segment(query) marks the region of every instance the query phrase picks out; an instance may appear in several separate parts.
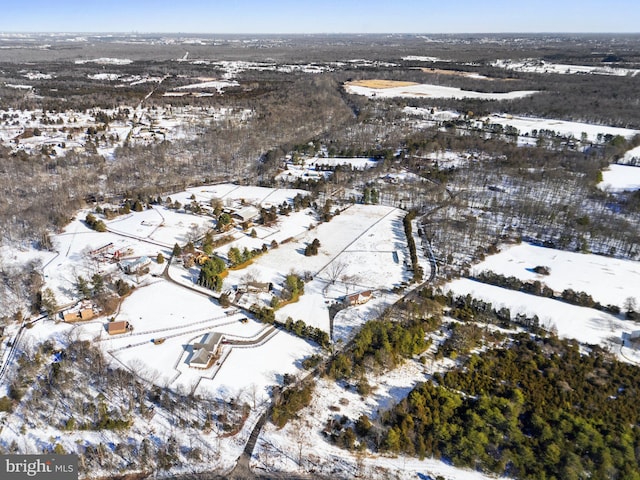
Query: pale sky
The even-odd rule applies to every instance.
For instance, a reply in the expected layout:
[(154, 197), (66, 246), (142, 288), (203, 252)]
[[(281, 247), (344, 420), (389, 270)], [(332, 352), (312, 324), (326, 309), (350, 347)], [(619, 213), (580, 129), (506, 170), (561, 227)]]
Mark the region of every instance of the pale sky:
[(214, 34), (271, 33), (482, 33), (584, 32), (640, 33), (640, 2), (636, 0), (381, 0), (333, 0), (319, 1), (297, 0), (101, 0), (25, 0), (0, 0), (0, 32), (65, 32), (210, 33)]

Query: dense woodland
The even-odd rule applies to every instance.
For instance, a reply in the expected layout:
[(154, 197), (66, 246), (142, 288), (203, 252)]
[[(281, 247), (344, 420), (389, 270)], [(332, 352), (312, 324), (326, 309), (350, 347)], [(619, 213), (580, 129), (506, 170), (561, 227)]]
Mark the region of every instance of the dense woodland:
[(380, 448), (391, 452), (440, 457), (461, 465), (521, 478), (542, 479), (615, 478), (636, 479), (640, 468), (637, 452), (640, 445), (638, 430), (640, 415), (637, 399), (640, 369), (615, 360), (605, 352), (595, 348), (588, 354), (581, 354), (578, 344), (551, 338), (535, 339), (524, 333), (515, 337), (509, 348), (486, 351), (481, 355), (472, 355), (461, 368), (434, 377), (433, 382), (420, 383), (402, 402), (381, 416), (386, 432)]

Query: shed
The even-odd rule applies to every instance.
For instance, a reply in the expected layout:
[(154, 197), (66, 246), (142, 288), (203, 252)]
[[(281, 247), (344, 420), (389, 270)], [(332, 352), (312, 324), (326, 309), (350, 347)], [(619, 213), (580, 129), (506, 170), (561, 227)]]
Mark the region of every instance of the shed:
[(110, 322), (107, 326), (107, 330), (110, 335), (113, 335), (125, 333), (130, 330), (131, 327), (128, 321), (117, 321), (115, 322)]
[(63, 321), (70, 323), (89, 320), (93, 318), (95, 315), (92, 308), (85, 307), (79, 310), (68, 311), (63, 314)]
[(247, 286), (247, 291), (252, 292), (269, 292), (273, 290), (273, 283), (269, 282), (265, 282), (249, 281), (246, 286)]

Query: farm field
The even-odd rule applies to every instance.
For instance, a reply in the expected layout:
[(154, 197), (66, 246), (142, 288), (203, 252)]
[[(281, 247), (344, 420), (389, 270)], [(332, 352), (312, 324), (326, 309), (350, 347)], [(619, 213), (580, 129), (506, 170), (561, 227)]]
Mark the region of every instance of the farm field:
[(555, 331), (560, 337), (574, 339), (586, 344), (596, 344), (610, 350), (616, 354), (620, 360), (640, 365), (640, 351), (620, 346), (623, 333), (628, 333), (636, 328), (633, 322), (626, 321), (617, 316), (590, 308), (571, 305), (561, 301), (532, 295), (523, 292), (515, 291), (467, 279), (458, 279), (447, 284), (447, 289), (458, 295), (469, 295), (492, 304), (495, 309), (508, 308), (513, 316), (519, 313), (529, 316), (537, 315), (541, 326), (547, 330)]
[(458, 88), (427, 84), (419, 84), (406, 86), (388, 87), (384, 88), (376, 86), (375, 88), (364, 86), (358, 84), (346, 83), (345, 90), (349, 93), (370, 97), (389, 98), (401, 97), (412, 98), (445, 98), (456, 99), (467, 98), (487, 100), (504, 100), (521, 98), (535, 94), (537, 91), (513, 91), (505, 93), (487, 93), (465, 90)]
[[(498, 254), (492, 255), (473, 267), (474, 276), (484, 271), (490, 271), (507, 276), (513, 276), (524, 281), (539, 281), (545, 284), (559, 294), (565, 289), (586, 292), (603, 305), (617, 305), (622, 309), (627, 298), (640, 295), (636, 286), (640, 284), (640, 262), (619, 259), (597, 255), (565, 251), (524, 243), (516, 245), (505, 245)], [(532, 270), (537, 266), (545, 266), (550, 268), (550, 275), (539, 275)]]
[(580, 75), (600, 75), (623, 76), (630, 76), (634, 77), (640, 73), (640, 70), (607, 66), (574, 65), (572, 64), (561, 64), (532, 59), (523, 61), (509, 61), (499, 60), (493, 63), (495, 66), (507, 69), (521, 72), (553, 74)]
[(635, 191), (640, 189), (640, 166), (612, 164), (602, 172), (603, 180), (598, 185), (599, 189), (611, 192)]
[(542, 118), (527, 117), (507, 115), (490, 115), (483, 120), (488, 123), (514, 127), (519, 131), (520, 135), (533, 135), (534, 131), (540, 132), (542, 130), (552, 131), (561, 136), (570, 136), (580, 140), (584, 132), (589, 141), (594, 142), (599, 141), (601, 136), (608, 135), (616, 136), (620, 135), (626, 138), (630, 138), (640, 133), (639, 130), (584, 123)]

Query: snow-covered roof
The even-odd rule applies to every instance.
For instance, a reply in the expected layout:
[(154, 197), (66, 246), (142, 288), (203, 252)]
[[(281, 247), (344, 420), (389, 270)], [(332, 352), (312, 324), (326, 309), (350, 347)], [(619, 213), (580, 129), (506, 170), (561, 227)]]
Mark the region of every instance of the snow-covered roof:
[(255, 206), (249, 206), (244, 208), (233, 213), (233, 217), (237, 217), (243, 221), (248, 221), (253, 219), (259, 216), (260, 212)]

